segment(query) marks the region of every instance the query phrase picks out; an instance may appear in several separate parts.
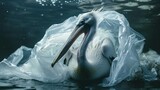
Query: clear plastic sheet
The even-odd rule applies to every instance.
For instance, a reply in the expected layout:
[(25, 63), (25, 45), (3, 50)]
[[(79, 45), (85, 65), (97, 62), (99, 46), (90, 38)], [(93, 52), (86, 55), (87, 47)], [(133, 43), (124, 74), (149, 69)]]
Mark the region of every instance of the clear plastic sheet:
[[(33, 79), (45, 82), (55, 82), (53, 83), (62, 82), (68, 79), (69, 78), (67, 66), (63, 65), (63, 58), (56, 64), (54, 68), (51, 67), (51, 63), (54, 58), (56, 54), (66, 41), (75, 26), (75, 23), (79, 23), (78, 22), (80, 18), (83, 14), (80, 14), (78, 17), (74, 16), (69, 18), (62, 23), (52, 25), (46, 32), (43, 38), (35, 45), (33, 49), (23, 46), (21, 47), (7, 58), (0, 62), (0, 79), (8, 78), (13, 77), (17, 77), (27, 79)], [(109, 77), (105, 78), (102, 84), (104, 86), (111, 86), (115, 85), (123, 80), (133, 76), (139, 69), (141, 67), (140, 62), (140, 58), (144, 60), (144, 58), (140, 57), (144, 44), (144, 42), (145, 38), (140, 34), (135, 31), (130, 27), (128, 22), (126, 18), (121, 14), (118, 13), (114, 11), (103, 11), (99, 12), (97, 11), (93, 11), (97, 18), (98, 17), (96, 37), (98, 39), (109, 37), (113, 40), (115, 47), (117, 55), (117, 57), (113, 60), (111, 68)], [(72, 47), (77, 47), (81, 40), (80, 41), (81, 38), (76, 41)]]

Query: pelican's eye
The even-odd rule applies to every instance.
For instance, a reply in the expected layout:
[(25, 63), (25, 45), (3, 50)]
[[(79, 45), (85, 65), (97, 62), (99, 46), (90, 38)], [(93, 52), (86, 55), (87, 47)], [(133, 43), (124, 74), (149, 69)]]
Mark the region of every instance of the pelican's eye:
[(87, 16), (83, 16), (77, 26), (79, 27), (86, 24), (90, 24), (92, 20), (92, 17), (94, 16), (90, 15), (85, 15)]
[(79, 27), (85, 24), (85, 20), (81, 20), (78, 24), (77, 26)]

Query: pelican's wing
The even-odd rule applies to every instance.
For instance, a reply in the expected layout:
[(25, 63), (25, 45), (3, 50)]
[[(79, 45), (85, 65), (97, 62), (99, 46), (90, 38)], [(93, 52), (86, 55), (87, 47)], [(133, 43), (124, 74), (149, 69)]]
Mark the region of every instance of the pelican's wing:
[(116, 56), (116, 54), (114, 46), (112, 41), (110, 40), (112, 39), (107, 38), (106, 37), (103, 41), (101, 46), (102, 52), (103, 55), (112, 62), (112, 61)]

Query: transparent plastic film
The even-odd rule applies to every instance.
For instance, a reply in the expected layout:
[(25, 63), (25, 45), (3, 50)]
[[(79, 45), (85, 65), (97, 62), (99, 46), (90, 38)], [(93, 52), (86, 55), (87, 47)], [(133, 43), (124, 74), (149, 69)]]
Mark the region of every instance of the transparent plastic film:
[[(17, 77), (27, 79), (33, 79), (45, 82), (52, 82), (56, 83), (65, 81), (66, 80), (70, 77), (68, 73), (68, 69), (66, 65), (63, 64), (64, 57), (52, 68), (51, 65), (52, 62), (59, 51), (63, 46), (70, 34), (74, 29), (76, 25), (75, 24), (82, 18), (80, 17), (87, 13), (83, 13), (85, 14), (80, 14), (78, 17), (74, 16), (69, 18), (62, 23), (52, 25), (46, 32), (43, 38), (36, 44), (35, 44), (34, 48), (28, 48), (24, 46), (21, 47), (7, 58), (0, 62), (0, 78), (4, 78)], [(160, 59), (159, 55), (151, 52), (147, 55), (150, 55), (152, 57), (146, 56), (145, 55), (147, 54), (142, 54), (144, 43), (145, 38), (140, 34), (132, 29), (129, 25), (128, 21), (127, 20), (123, 15), (118, 13), (114, 11), (92, 11), (97, 18), (97, 24), (95, 40), (97, 39), (110, 38), (115, 46), (117, 57), (113, 60), (111, 68), (109, 77), (106, 77), (102, 83), (103, 86), (112, 86), (117, 84), (124, 80), (125, 80), (131, 77), (135, 77), (137, 72), (138, 71), (142, 70), (146, 73), (142, 73), (144, 77), (144, 79), (149, 80), (155, 80), (155, 77), (159, 74), (157, 74), (156, 70), (158, 70), (158, 65), (148, 70), (144, 69), (150, 64), (146, 63), (148, 59), (153, 59), (157, 58)], [(81, 42), (82, 38), (78, 38), (72, 47), (78, 47)], [(154, 61), (150, 61), (150, 63), (158, 62), (160, 61), (156, 60)]]

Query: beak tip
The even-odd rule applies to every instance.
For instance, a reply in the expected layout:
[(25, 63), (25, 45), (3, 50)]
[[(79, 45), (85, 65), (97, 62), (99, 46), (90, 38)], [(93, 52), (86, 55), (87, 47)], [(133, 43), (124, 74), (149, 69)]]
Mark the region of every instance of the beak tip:
[(54, 63), (52, 63), (51, 65), (52, 69), (54, 67)]

